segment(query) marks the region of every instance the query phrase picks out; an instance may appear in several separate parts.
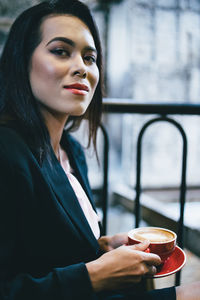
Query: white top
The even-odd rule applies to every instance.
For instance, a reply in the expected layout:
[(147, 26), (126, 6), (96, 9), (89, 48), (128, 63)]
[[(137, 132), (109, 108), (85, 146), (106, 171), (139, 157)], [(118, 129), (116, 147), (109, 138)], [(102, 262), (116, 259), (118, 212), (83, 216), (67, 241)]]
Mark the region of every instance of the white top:
[(81, 207), (90, 226), (97, 240), (100, 236), (100, 230), (98, 222), (99, 222), (99, 218), (95, 211), (94, 210), (85, 192), (79, 182), (76, 178), (72, 173), (72, 171), (66, 152), (61, 148), (59, 149), (60, 159), (60, 163), (67, 176), (70, 183), (75, 193)]

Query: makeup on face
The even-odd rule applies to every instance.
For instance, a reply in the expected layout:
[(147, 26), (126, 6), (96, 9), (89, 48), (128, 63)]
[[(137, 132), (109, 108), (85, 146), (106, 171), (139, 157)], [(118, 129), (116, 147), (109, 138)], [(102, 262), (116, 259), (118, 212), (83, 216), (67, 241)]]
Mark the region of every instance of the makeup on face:
[(69, 15), (58, 15), (48, 17), (44, 20), (41, 26), (42, 40), (33, 53), (30, 66), (30, 82), (33, 94), (42, 107), (42, 113), (50, 112), (68, 117), (70, 115), (77, 116), (83, 114), (88, 107), (93, 97), (99, 78), (99, 71), (96, 63), (97, 57), (97, 53), (92, 35), (86, 25), (79, 18)]

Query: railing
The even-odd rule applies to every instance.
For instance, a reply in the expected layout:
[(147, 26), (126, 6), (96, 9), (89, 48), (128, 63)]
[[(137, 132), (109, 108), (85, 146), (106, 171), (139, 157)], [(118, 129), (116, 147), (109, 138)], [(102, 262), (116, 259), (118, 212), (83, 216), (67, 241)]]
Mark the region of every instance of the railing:
[[(184, 246), (184, 238), (183, 234), (184, 224), (184, 212), (186, 188), (187, 142), (187, 138), (184, 130), (180, 124), (168, 115), (200, 115), (200, 104), (170, 103), (159, 103), (147, 102), (137, 103), (130, 99), (104, 99), (104, 113), (118, 113), (122, 114), (127, 113), (157, 115), (157, 116), (144, 124), (140, 131), (137, 142), (137, 151), (136, 174), (136, 188), (135, 209), (133, 212), (135, 215), (135, 227), (138, 227), (141, 218), (140, 211), (141, 177), (141, 163), (142, 141), (144, 132), (152, 123), (163, 121), (168, 122), (175, 126), (179, 131), (182, 137), (183, 142), (182, 163), (180, 194), (180, 215), (178, 223), (177, 238), (178, 244), (182, 249)], [(108, 164), (109, 166), (108, 157), (109, 146), (108, 141), (108, 135), (104, 127), (102, 126), (105, 141), (104, 154), (104, 176), (102, 201), (103, 209), (103, 232), (106, 233), (108, 198)], [(180, 271), (176, 275), (176, 285), (180, 285)]]
[(133, 99), (113, 99), (106, 98), (108, 99), (104, 99), (103, 103), (104, 107), (104, 112), (109, 113), (128, 113), (149, 114), (170, 115), (175, 115), (173, 114), (182, 115), (200, 115), (200, 104), (196, 104), (176, 103), (170, 103), (144, 102), (140, 103), (136, 102), (135, 103)]

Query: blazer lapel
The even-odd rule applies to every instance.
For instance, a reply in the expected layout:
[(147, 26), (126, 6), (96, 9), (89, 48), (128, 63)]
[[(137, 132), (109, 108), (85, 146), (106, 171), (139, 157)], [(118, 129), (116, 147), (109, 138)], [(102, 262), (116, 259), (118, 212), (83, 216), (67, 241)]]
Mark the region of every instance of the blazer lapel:
[(80, 157), (80, 153), (78, 149), (74, 149), (69, 135), (64, 132), (62, 140), (62, 144), (64, 148), (65, 149), (66, 149), (68, 157), (69, 157), (70, 163), (75, 172), (75, 174), (77, 177), (82, 186), (86, 193), (92, 205), (94, 210), (96, 211), (96, 209), (95, 205), (93, 201), (93, 197), (89, 182), (88, 180), (87, 173), (85, 158), (81, 155), (81, 159)]
[(53, 163), (52, 161), (53, 166), (52, 167), (46, 159), (45, 159), (42, 166), (42, 171), (46, 178), (50, 184), (55, 194), (57, 199), (60, 203), (72, 221), (78, 229), (84, 236), (93, 247), (96, 252), (97, 246), (98, 248), (98, 243), (90, 227), (82, 210), (74, 192), (64, 171), (59, 163), (56, 158), (54, 154), (52, 155)]

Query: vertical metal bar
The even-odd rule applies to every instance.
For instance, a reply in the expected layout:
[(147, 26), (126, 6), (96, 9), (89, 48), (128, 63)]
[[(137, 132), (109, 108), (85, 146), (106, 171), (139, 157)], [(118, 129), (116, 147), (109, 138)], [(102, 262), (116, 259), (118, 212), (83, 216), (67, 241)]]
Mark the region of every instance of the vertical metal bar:
[(140, 203), (141, 185), (141, 162), (142, 144), (142, 139), (145, 125), (141, 130), (138, 137), (137, 144), (136, 163), (136, 185), (135, 189), (136, 193), (135, 202), (135, 207), (134, 211), (135, 215), (135, 226), (136, 228), (140, 226), (139, 225), (141, 217), (141, 208)]
[(158, 118), (157, 118), (149, 121), (144, 124), (139, 133), (137, 141), (137, 145), (136, 162), (136, 185), (135, 189), (136, 193), (135, 202), (135, 207), (134, 211), (135, 215), (135, 226), (136, 228), (140, 226), (139, 225), (141, 217), (140, 195), (141, 193), (141, 166), (142, 148), (142, 141), (143, 135), (147, 127), (158, 120)]
[[(186, 194), (186, 176), (187, 156), (187, 139), (184, 131), (182, 128), (178, 128), (181, 132), (183, 140), (183, 149), (182, 168), (181, 184), (180, 191), (180, 196), (179, 200), (180, 204), (180, 214), (178, 230), (177, 239), (178, 244), (182, 249), (184, 246), (184, 213)], [(176, 286), (180, 285), (181, 277), (181, 272), (179, 271), (176, 275), (175, 280), (175, 284)]]
[[(181, 134), (183, 141), (182, 165), (181, 181), (179, 202), (180, 204), (180, 215), (178, 223), (177, 236), (177, 242), (182, 249), (184, 246), (184, 209), (185, 205), (186, 187), (186, 176), (187, 154), (187, 140), (185, 132), (180, 124), (174, 120), (165, 116), (160, 116), (162, 117), (155, 118), (145, 123), (140, 131), (137, 142), (137, 150), (136, 173), (136, 187), (135, 210), (135, 227), (139, 226), (141, 215), (140, 201), (141, 187), (141, 161), (142, 145), (142, 141), (143, 135), (146, 129), (152, 124), (156, 122), (163, 121), (168, 122), (172, 124), (178, 129)], [(175, 284), (178, 285), (180, 284), (180, 270), (176, 275), (176, 279)]]
[(109, 139), (108, 134), (104, 126), (101, 123), (100, 127), (102, 131), (104, 139), (104, 146), (103, 165), (103, 179), (102, 198), (102, 209), (103, 213), (102, 228), (102, 234), (105, 235), (107, 230), (107, 220), (108, 202), (108, 169), (109, 161), (108, 163), (109, 157)]

